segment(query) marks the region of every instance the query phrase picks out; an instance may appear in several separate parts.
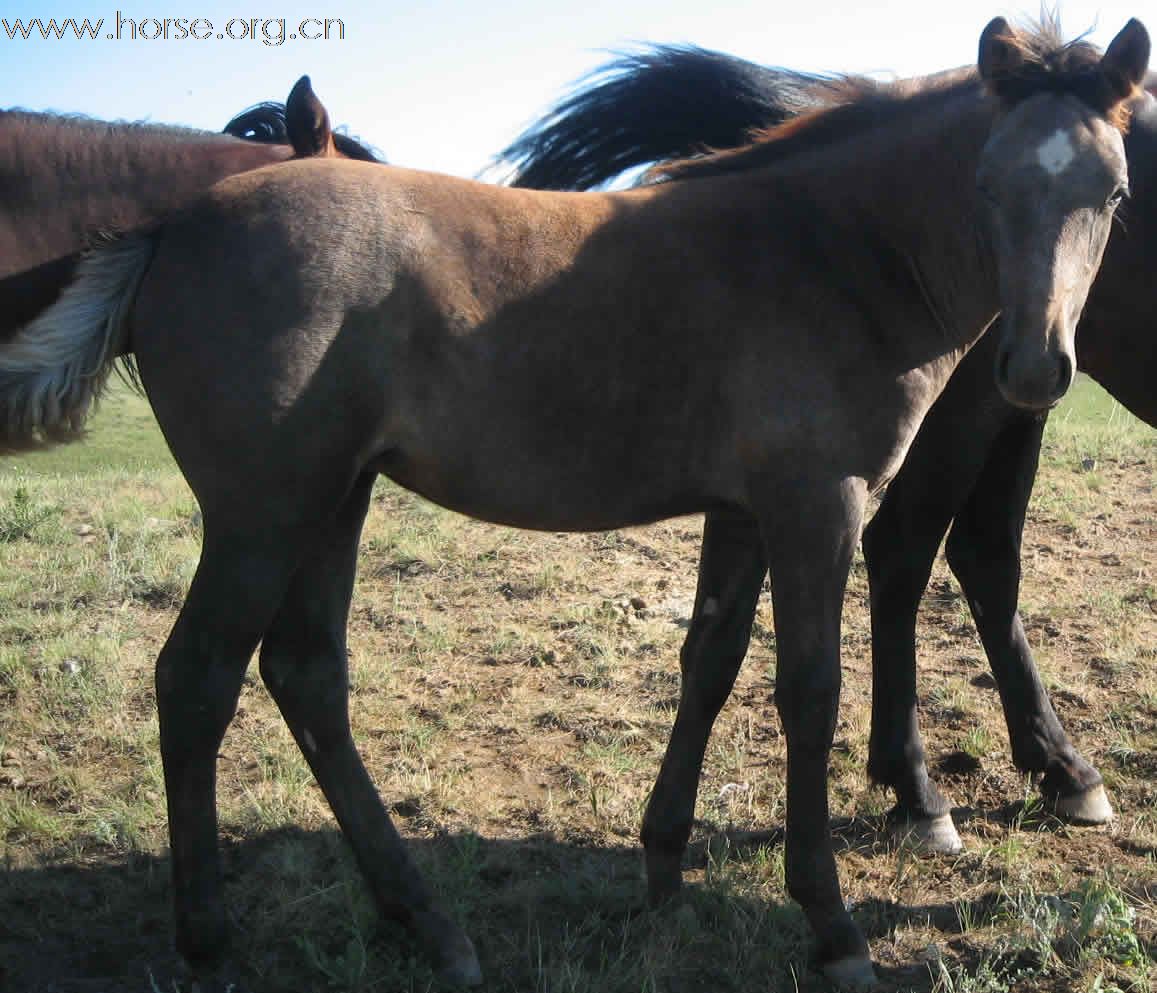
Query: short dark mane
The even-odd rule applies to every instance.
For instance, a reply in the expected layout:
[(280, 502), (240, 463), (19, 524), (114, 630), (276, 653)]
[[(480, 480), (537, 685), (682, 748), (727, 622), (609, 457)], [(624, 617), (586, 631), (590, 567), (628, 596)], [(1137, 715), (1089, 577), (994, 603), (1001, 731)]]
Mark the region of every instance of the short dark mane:
[(825, 105), (767, 129), (752, 133), (752, 144), (702, 156), (660, 164), (647, 173), (647, 182), (712, 176), (768, 166), (808, 150), (820, 148), (862, 132), (874, 129), (884, 120), (891, 120), (900, 111), (918, 112), (926, 106), (978, 88), (979, 83), (974, 74), (945, 73), (933, 85), (913, 86), (909, 81), (893, 84), (879, 82), (863, 76), (846, 76), (824, 81), (816, 87), (825, 91)]

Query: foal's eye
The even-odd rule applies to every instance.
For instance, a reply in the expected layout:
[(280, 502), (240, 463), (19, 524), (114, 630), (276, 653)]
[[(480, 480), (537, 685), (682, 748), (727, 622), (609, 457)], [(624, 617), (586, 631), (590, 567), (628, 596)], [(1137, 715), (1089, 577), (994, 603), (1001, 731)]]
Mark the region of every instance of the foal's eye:
[(1117, 208), (1123, 200), (1128, 199), (1130, 194), (1127, 187), (1118, 187), (1108, 199), (1106, 202), (1106, 208), (1111, 210)]

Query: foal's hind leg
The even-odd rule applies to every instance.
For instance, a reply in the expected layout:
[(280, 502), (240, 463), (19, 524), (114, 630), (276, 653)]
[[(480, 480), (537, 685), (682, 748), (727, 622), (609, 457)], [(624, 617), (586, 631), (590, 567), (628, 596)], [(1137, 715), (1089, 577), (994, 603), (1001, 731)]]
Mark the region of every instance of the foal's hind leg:
[(221, 531), (207, 515), (203, 552), (188, 596), (156, 665), (156, 689), (171, 845), (177, 948), (196, 970), (216, 967), (225, 956), (228, 936), (219, 865), (215, 795), (216, 756), (225, 730), (234, 713), (244, 671), (259, 640), (275, 611), (296, 564), (297, 550), (289, 535), (252, 533), (245, 529)]
[(297, 571), (261, 649), (261, 673), (317, 779), (350, 845), (383, 913), (407, 926), (435, 959), (444, 978), (459, 984), (476, 984), (482, 980), (477, 958), (468, 937), (437, 908), (429, 889), (386, 812), (355, 747), (348, 720), (347, 618), (355, 573), (358, 541), (375, 477), (367, 474), (358, 481), (331, 527)]
[(646, 861), (649, 895), (653, 903), (673, 896), (681, 884), (681, 862), (690, 835), (696, 795), (706, 746), (714, 722), (729, 694), (747, 649), (754, 613), (766, 571), (765, 556), (756, 520), (747, 516), (712, 514), (705, 521), (697, 592), (691, 624), (681, 652), (682, 683), (680, 703), (662, 767), (648, 803), (641, 832)]
[(1103, 823), (1113, 816), (1100, 775), (1075, 749), (1063, 729), (1036, 669), (1017, 608), (1021, 571), (1020, 554), (1024, 519), (1036, 471), (1044, 425), (1043, 419), (1025, 419), (1012, 422), (996, 442), (982, 474), (961, 512), (957, 514), (946, 547), (948, 561), (963, 588), (995, 676), (1009, 732), (1014, 763), (1024, 771), (1042, 773), (1041, 792), (1059, 814), (1078, 822)]

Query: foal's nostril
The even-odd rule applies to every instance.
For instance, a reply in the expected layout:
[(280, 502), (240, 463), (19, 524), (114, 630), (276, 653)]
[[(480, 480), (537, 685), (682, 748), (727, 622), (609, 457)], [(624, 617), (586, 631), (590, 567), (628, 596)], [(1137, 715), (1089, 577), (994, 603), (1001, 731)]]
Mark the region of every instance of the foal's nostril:
[(1057, 357), (1057, 364), (1055, 390), (1055, 396), (1059, 398), (1068, 390), (1072, 383), (1074, 373), (1073, 360), (1066, 354), (1062, 354)]

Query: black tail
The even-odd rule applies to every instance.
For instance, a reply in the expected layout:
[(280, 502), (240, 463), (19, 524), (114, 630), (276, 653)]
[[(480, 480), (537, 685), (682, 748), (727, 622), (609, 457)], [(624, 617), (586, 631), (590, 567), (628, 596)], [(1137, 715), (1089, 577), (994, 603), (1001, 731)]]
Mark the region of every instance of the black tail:
[(695, 47), (661, 45), (621, 56), (580, 80), (573, 92), (499, 154), (495, 163), (515, 169), (510, 185), (544, 189), (592, 189), (610, 181), (629, 169), (714, 148), (734, 147), (745, 142), (751, 130), (777, 124), (816, 104), (826, 77), (761, 66), (736, 57)]

